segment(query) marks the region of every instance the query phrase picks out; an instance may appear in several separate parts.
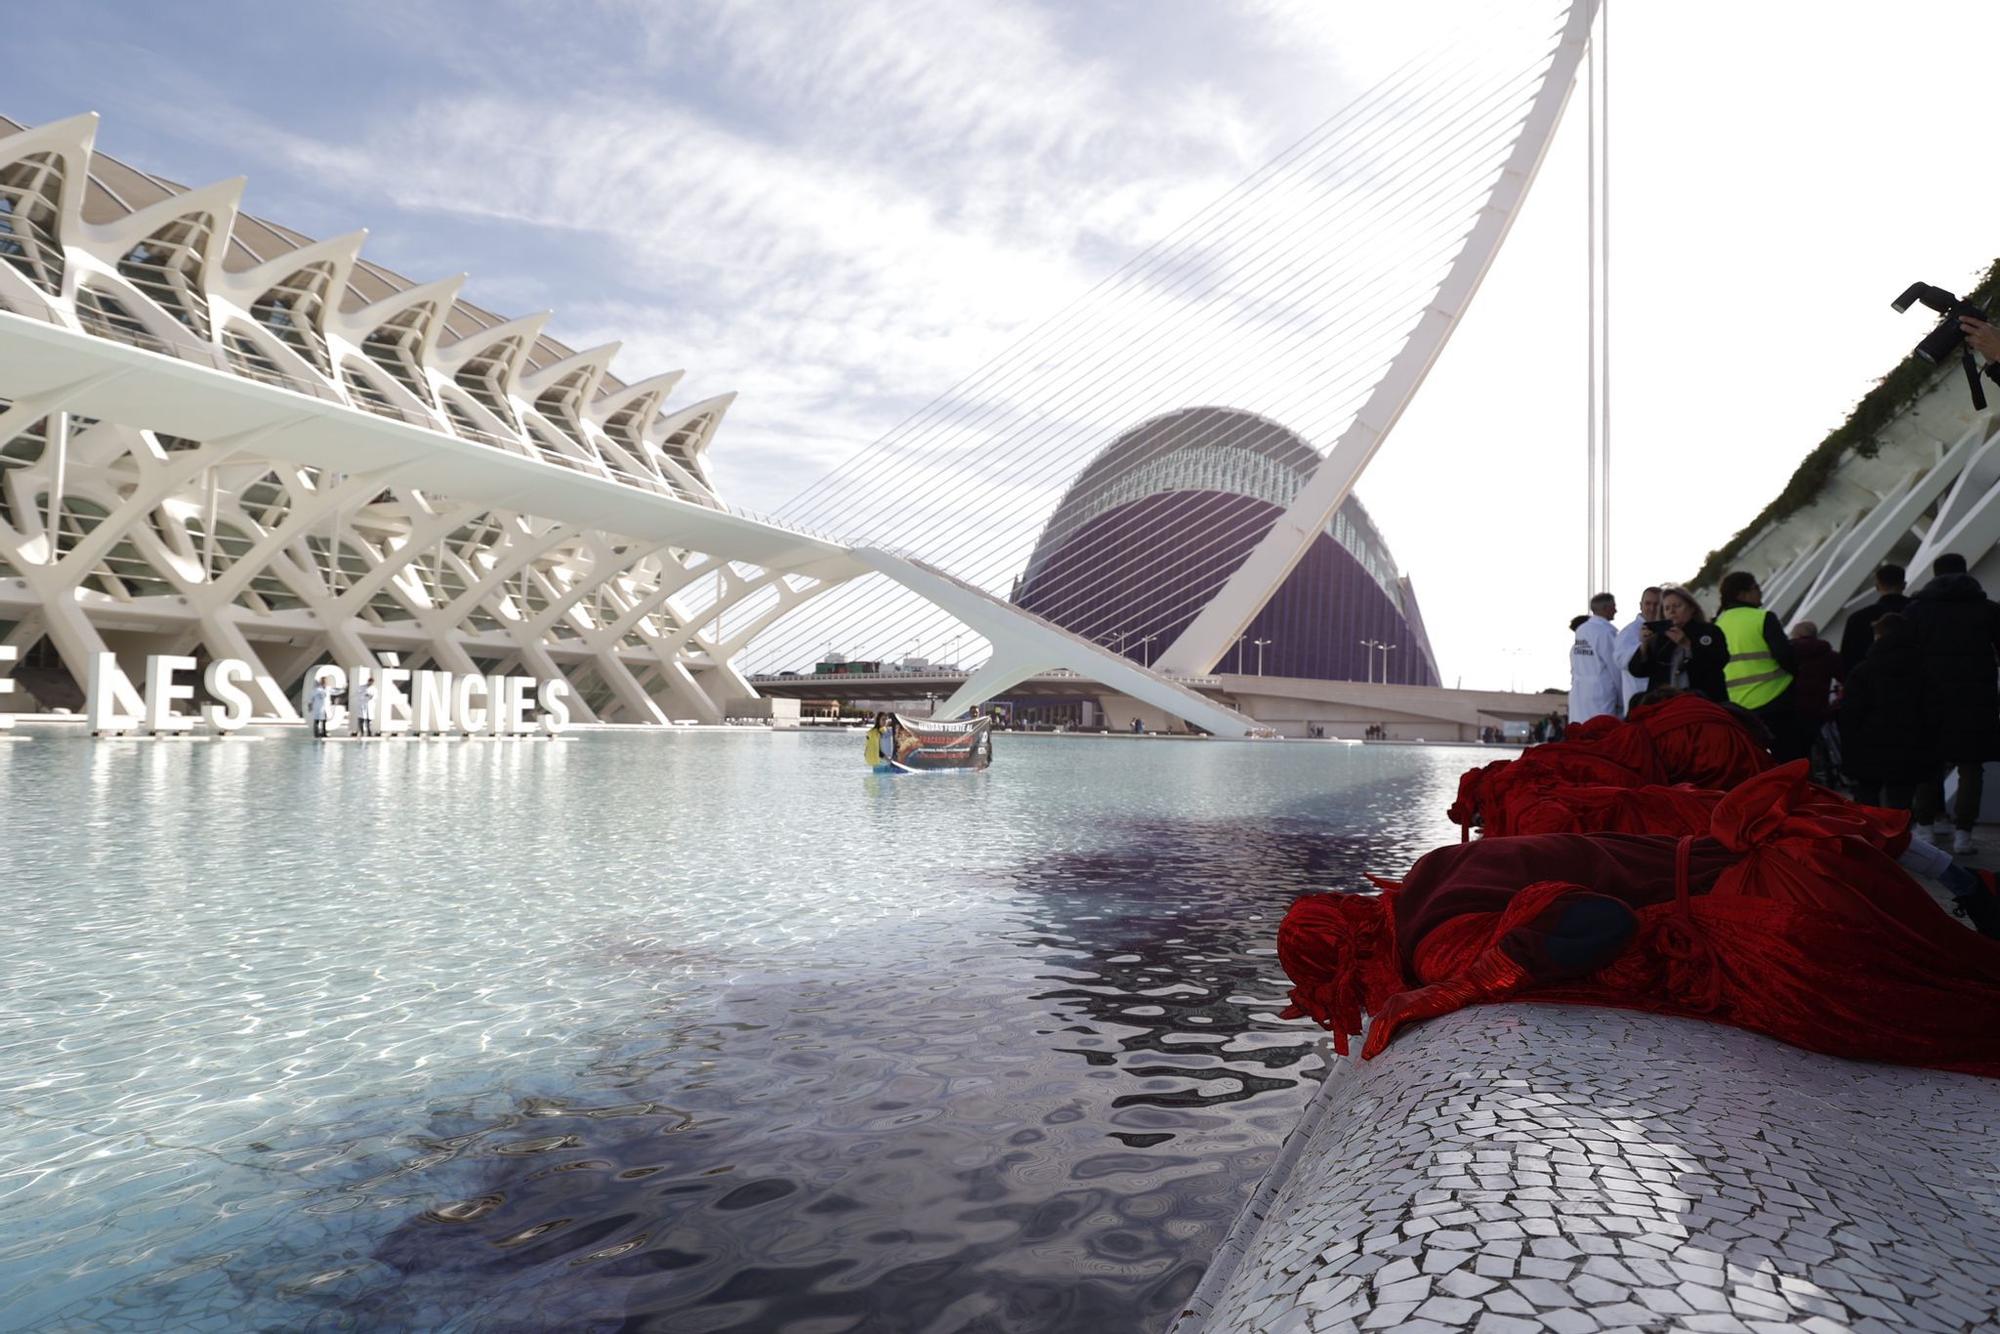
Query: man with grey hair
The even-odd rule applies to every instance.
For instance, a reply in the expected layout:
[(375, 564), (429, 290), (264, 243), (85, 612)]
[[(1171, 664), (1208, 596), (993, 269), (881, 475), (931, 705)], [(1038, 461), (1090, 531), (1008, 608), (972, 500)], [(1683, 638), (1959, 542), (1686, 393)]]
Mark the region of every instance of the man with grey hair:
[(1575, 627), (1572, 651), (1572, 682), (1569, 699), (1569, 721), (1574, 725), (1602, 715), (1623, 716), (1625, 671), (1615, 655), (1617, 632), (1612, 620), (1616, 613), (1616, 599), (1609, 593), (1596, 594), (1590, 601), (1591, 614)]

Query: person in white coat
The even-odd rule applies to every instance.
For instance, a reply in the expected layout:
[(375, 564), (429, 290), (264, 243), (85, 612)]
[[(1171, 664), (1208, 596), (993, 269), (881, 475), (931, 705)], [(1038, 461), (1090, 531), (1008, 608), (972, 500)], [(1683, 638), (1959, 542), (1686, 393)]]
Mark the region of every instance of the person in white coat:
[(1601, 593), (1590, 599), (1591, 614), (1576, 626), (1572, 652), (1572, 682), (1569, 699), (1569, 722), (1579, 724), (1601, 715), (1622, 716), (1625, 672), (1615, 656), (1617, 632), (1612, 619), (1616, 613), (1615, 597), (1608, 593)]
[[(1639, 615), (1618, 630), (1614, 646), (1615, 661), (1628, 668), (1640, 644), (1641, 632), (1647, 622), (1656, 622), (1662, 619), (1662, 590), (1657, 586), (1644, 589), (1641, 595)], [(1633, 674), (1627, 669), (1622, 683), (1623, 693), (1620, 710), (1621, 716), (1629, 712), (1631, 700), (1648, 689), (1650, 684), (1648, 676)]]
[(374, 727), (373, 710), (375, 698), (375, 688), (372, 680), (365, 680), (358, 686), (350, 689), (351, 733), (356, 736), (368, 737), (377, 735)]
[(325, 678), (321, 677), (316, 679), (307, 701), (307, 715), (312, 724), (312, 734), (315, 739), (326, 739), (331, 697)]

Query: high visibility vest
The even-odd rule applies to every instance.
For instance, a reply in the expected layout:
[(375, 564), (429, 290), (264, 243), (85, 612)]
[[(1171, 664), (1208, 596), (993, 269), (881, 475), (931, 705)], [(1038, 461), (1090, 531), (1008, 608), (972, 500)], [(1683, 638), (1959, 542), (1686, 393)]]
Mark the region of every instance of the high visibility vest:
[(1764, 638), (1765, 609), (1738, 605), (1723, 611), (1715, 619), (1716, 626), (1722, 630), (1730, 657), (1724, 668), (1724, 677), (1730, 702), (1748, 709), (1757, 709), (1774, 702), (1793, 683), (1793, 674), (1779, 667)]

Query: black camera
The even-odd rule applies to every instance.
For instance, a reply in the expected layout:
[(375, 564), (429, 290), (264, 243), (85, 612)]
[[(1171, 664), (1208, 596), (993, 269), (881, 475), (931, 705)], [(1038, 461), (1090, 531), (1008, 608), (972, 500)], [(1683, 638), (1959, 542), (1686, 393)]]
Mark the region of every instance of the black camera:
[[(1942, 288), (1920, 282), (1910, 285), (1891, 305), (1900, 314), (1917, 302), (1944, 315), (1944, 319), (1914, 348), (1914, 354), (1928, 364), (1940, 365), (1955, 352), (1959, 354), (1975, 408), (1983, 411), (1987, 405), (1977, 364), (1960, 323), (1962, 315), (1988, 322), (1991, 318), (1984, 309)], [(2000, 383), (2000, 373), (1989, 363), (1985, 373)]]
[(1663, 634), (1672, 627), (1672, 621), (1663, 619), (1644, 622), (1644, 628), (1655, 634)]

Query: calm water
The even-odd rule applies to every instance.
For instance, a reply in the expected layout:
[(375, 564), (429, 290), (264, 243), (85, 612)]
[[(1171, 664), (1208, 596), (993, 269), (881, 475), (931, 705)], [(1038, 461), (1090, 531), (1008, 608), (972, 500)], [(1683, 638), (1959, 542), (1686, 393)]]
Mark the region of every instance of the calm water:
[(985, 775), (876, 777), (860, 770), (858, 735), (589, 734), (561, 744), (92, 743), (75, 737), (0, 744), (6, 907), (0, 924), (0, 1326), (11, 1328), (533, 1328), (731, 1331), (1159, 1329), (1189, 1291), (1322, 1070), (1313, 1028), (1282, 1022), (1272, 932), (1291, 896), (1406, 864), (1453, 833), (1441, 814), (1474, 751), (1002, 737)]

